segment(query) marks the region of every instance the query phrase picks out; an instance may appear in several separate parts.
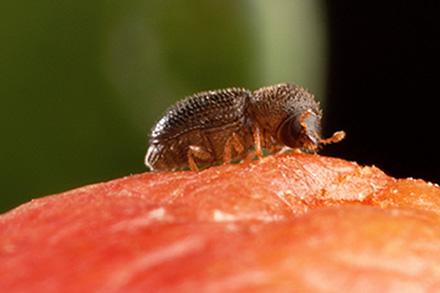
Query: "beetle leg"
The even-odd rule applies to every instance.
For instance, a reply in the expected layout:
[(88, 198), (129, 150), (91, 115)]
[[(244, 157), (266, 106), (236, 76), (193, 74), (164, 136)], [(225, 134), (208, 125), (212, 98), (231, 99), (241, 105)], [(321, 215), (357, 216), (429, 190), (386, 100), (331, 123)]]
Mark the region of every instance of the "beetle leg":
[(288, 153), (292, 151), (292, 148), (291, 148), (287, 146), (282, 146), (276, 145), (278, 146), (275, 146), (270, 149), (271, 153), (277, 153), (281, 154)]
[(232, 157), (232, 147), (236, 152), (237, 154), (241, 154), (244, 150), (244, 146), (239, 136), (234, 132), (232, 134), (227, 140), (225, 144), (223, 157), (223, 161), (224, 163), (228, 163), (231, 161)]
[(284, 147), (288, 148), (289, 150), (289, 147), (283, 146), (279, 144), (275, 141), (274, 137), (270, 135), (267, 135), (264, 130), (263, 132), (263, 136), (265, 139), (265, 144), (264, 142), (265, 147), (269, 153), (270, 154), (280, 153), (283, 152)]
[(255, 126), (253, 130), (253, 136), (255, 147), (255, 153), (257, 156), (257, 157), (261, 159), (263, 157), (262, 144), (262, 136), (260, 128), (257, 126)]
[(189, 168), (193, 171), (198, 171), (199, 169), (195, 161), (195, 158), (206, 161), (208, 161), (212, 159), (212, 154), (200, 147), (201, 146), (190, 145), (187, 152), (188, 162)]
[(296, 154), (300, 154), (305, 153), (300, 149), (302, 148), (293, 148), (292, 151), (292, 153)]
[(256, 155), (256, 154), (255, 150), (250, 150), (246, 155), (242, 161), (240, 162), (244, 163), (248, 163), (252, 161), (253, 161)]

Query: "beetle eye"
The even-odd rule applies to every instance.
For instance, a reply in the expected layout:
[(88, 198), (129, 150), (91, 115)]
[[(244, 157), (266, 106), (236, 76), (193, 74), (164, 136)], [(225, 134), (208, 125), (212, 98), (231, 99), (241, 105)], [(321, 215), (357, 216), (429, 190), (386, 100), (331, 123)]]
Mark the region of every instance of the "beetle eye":
[(278, 132), (278, 139), (285, 145), (292, 148), (300, 147), (300, 143), (298, 139), (300, 137), (301, 127), (299, 120), (297, 117), (291, 117), (287, 119), (280, 125)]

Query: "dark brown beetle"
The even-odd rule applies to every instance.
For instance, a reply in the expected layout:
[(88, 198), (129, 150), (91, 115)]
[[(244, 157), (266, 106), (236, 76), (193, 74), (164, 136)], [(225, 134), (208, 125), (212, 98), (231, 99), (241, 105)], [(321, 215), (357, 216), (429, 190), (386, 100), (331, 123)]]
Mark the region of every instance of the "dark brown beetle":
[(341, 141), (346, 134), (342, 131), (334, 133), (330, 139), (322, 139), (320, 125), (322, 113), (312, 94), (300, 87), (290, 84), (280, 84), (259, 89), (252, 93), (248, 90), (239, 88), (202, 92), (188, 97), (171, 107), (153, 128), (150, 137), (149, 146), (144, 163), (154, 171), (183, 169), (188, 167), (192, 170), (197, 170), (202, 167), (248, 158), (253, 158), (255, 154), (259, 157), (263, 156), (262, 148), (267, 149), (271, 154), (286, 149), (297, 149), (309, 152), (316, 152), (321, 145)]

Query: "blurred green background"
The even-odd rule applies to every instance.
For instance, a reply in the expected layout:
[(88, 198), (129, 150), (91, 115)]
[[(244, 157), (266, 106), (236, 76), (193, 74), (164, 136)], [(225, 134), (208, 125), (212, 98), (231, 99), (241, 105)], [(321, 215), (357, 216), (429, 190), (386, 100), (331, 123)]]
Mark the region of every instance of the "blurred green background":
[(10, 1), (2, 4), (0, 12), (0, 125), (1, 129), (0, 162), (1, 166), (0, 213), (36, 197), (59, 192), (86, 184), (113, 179), (122, 176), (146, 171), (143, 161), (149, 129), (165, 109), (176, 100), (198, 91), (234, 86), (240, 86), (252, 89), (285, 81), (298, 83), (308, 88), (322, 100), (325, 88), (326, 66), (326, 22), (323, 2), (307, 0), (191, 1), (86, 1), (82, 0), (68, 1), (41, 0), (37, 1)]

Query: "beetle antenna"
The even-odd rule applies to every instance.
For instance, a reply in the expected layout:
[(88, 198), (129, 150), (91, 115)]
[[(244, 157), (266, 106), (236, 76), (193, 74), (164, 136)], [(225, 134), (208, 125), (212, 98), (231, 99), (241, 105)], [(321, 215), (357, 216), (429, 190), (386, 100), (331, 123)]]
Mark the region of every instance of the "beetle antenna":
[(343, 131), (338, 131), (334, 133), (333, 134), (331, 137), (324, 139), (320, 139), (319, 143), (322, 144), (330, 144), (339, 142), (345, 138), (346, 137), (346, 133)]

